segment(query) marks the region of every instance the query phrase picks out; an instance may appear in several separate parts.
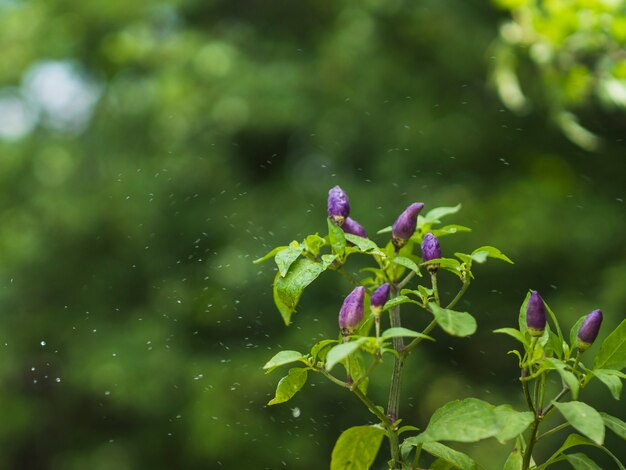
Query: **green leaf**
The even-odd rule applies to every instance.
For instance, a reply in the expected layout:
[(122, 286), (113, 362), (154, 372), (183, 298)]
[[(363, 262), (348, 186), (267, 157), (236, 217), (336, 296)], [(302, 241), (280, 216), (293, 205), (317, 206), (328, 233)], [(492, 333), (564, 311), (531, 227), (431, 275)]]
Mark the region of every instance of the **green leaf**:
[(293, 264), (285, 277), (281, 277), (279, 272), (274, 283), (274, 300), (282, 315), (286, 325), (289, 325), (291, 316), (295, 310), (302, 294), (305, 288), (310, 284), (325, 270), (321, 263), (315, 262), (306, 258), (300, 258)]
[(283, 350), (278, 353), (269, 360), (263, 367), (263, 369), (266, 369), (266, 374), (271, 372), (278, 367), (283, 365), (301, 360), (304, 356), (297, 351), (289, 350)]
[(291, 399), (302, 387), (306, 383), (307, 377), (307, 369), (303, 368), (293, 368), (289, 370), (288, 375), (284, 377), (279, 381), (275, 395), (275, 397), (267, 405), (272, 405), (282, 403)]
[(526, 296), (521, 306), (519, 311), (519, 315), (518, 319), (519, 329), (523, 336), (526, 337), (528, 329), (526, 319), (526, 313), (527, 305), (531, 295), (531, 291), (529, 291)]
[(287, 273), (290, 267), (293, 263), (301, 254), (304, 249), (304, 246), (300, 245), (296, 242), (292, 242), (288, 248), (280, 251), (276, 254), (275, 261), (279, 270), (279, 273), (284, 277)]
[(400, 295), (391, 299), (386, 302), (383, 308), (383, 312), (384, 311), (388, 310), (398, 305), (405, 303), (411, 303), (418, 304), (418, 302), (404, 295)]
[(343, 364), (347, 372), (351, 377), (354, 382), (360, 381), (358, 387), (358, 388), (366, 396), (369, 382), (369, 377), (364, 377), (361, 381), (361, 377), (365, 376), (366, 374), (365, 362), (361, 351), (356, 351), (348, 356), (347, 360), (343, 361)]
[(587, 445), (599, 448), (612, 457), (620, 470), (626, 470), (617, 457), (604, 447), (582, 436), (575, 434), (570, 434), (567, 438), (563, 445), (545, 462), (536, 469), (539, 470), (543, 470), (556, 461), (560, 459), (557, 458), (566, 450), (572, 447), (583, 445)]
[(570, 332), (569, 339), (570, 337), (570, 345), (572, 349), (577, 345), (577, 335), (580, 328), (587, 315), (582, 315), (576, 322), (571, 329)]
[(512, 452), (509, 455), (505, 463), (504, 462), (503, 470), (522, 470), (523, 460), (523, 456), (518, 448), (514, 448)]
[(570, 389), (572, 393), (573, 398), (577, 399), (579, 391), (579, 382), (576, 376), (571, 372), (567, 370), (568, 367), (566, 363), (555, 358), (547, 358), (543, 361), (544, 367), (546, 364), (549, 368), (557, 370), (563, 381)]
[(592, 407), (582, 402), (574, 401), (563, 403), (553, 402), (555, 406), (563, 416), (571, 425), (598, 445), (602, 445), (604, 439), (605, 431), (604, 422), (600, 414)]
[(304, 243), (307, 251), (315, 256), (319, 254), (320, 250), (326, 243), (325, 238), (321, 237), (316, 233), (316, 234), (309, 235), (305, 238)]
[(474, 442), (494, 436), (501, 430), (494, 406), (484, 401), (473, 398), (468, 398), (462, 401), (456, 400), (448, 403), (435, 411), (425, 431), (417, 436), (406, 439), (412, 446), (421, 443), (445, 440), (463, 442)]
[(385, 339), (396, 337), (411, 337), (429, 339), (427, 340), (435, 341), (433, 338), (419, 332), (414, 331), (403, 327), (395, 327), (385, 330), (380, 336)]
[(437, 442), (428, 442), (423, 444), (423, 450), (434, 456), (444, 460), (453, 466), (453, 468), (463, 470), (478, 470), (480, 467), (474, 460), (467, 455)]
[(289, 248), (286, 246), (278, 246), (273, 249), (266, 254), (264, 256), (253, 261), (254, 264), (257, 264), (267, 260), (275, 256), (280, 251)]
[(433, 264), (439, 264), (440, 268), (448, 270), (458, 274), (459, 269), (461, 264), (458, 260), (451, 258), (437, 258), (421, 263), (422, 266), (427, 266)]
[(329, 339), (324, 340), (320, 341), (313, 346), (310, 353), (312, 357), (314, 362), (324, 362), (327, 354), (328, 350), (330, 350), (331, 345), (338, 342), (337, 340)]
[(350, 241), (352, 243), (362, 252), (367, 253), (371, 253), (382, 256), (386, 256), (384, 252), (380, 250), (376, 243), (370, 239), (347, 233), (344, 234), (346, 240)]
[(406, 257), (398, 256), (394, 258), (393, 257), (393, 262), (399, 265), (406, 267), (420, 276), (422, 275), (417, 264), (413, 261)]
[(621, 378), (611, 373), (614, 370), (608, 369), (594, 369), (592, 372), (595, 377), (605, 384), (610, 391), (615, 400), (619, 400), (620, 398), (622, 387)]
[(346, 240), (345, 235), (343, 231), (340, 227), (336, 225), (328, 217), (327, 222), (329, 233), (329, 241), (331, 246), (334, 253), (341, 255), (346, 247)]
[(346, 343), (344, 343), (334, 346), (328, 353), (326, 357), (326, 369), (329, 371), (338, 363), (345, 359), (351, 354), (358, 350), (361, 345), (365, 340), (365, 338), (360, 338), (358, 340)]
[(435, 318), (439, 326), (447, 333), (454, 336), (464, 337), (473, 334), (477, 328), (476, 320), (468, 312), (459, 312), (443, 308), (433, 302), (429, 302), (429, 307)]
[(376, 233), (379, 234), (389, 233), (392, 232), (392, 225), (385, 227), (377, 231)]
[(442, 227), (438, 229), (431, 229), (431, 233), (438, 238), (449, 235), (465, 232), (471, 232), (472, 230), (465, 226), (458, 225), (452, 224), (454, 225), (449, 225)]
[(611, 369), (622, 370), (626, 365), (626, 320), (623, 320), (620, 324), (604, 341), (595, 359), (595, 369)]
[(618, 418), (612, 416), (603, 412), (599, 412), (606, 426), (610, 429), (616, 434), (623, 439), (626, 440), (626, 423)]
[(565, 456), (567, 460), (572, 466), (576, 470), (603, 470), (588, 457), (584, 454), (580, 453), (576, 453), (574, 454), (566, 454)]
[(452, 207), (442, 207), (434, 208), (424, 215), (424, 224), (440, 222), (440, 218), (457, 213), (462, 208), (461, 203), (456, 206)]
[(492, 246), (483, 246), (476, 249), (472, 253), (472, 257), (474, 257), (480, 253), (485, 253), (484, 257), (485, 256), (490, 258), (499, 259), (514, 265), (513, 261), (504, 254), (498, 249)]
[(560, 340), (559, 344), (560, 346), (561, 351), (562, 349), (562, 344), (564, 340), (562, 332), (559, 325), (558, 320), (556, 316), (548, 304), (544, 301), (544, 304), (549, 317), (550, 317), (553, 323), (556, 330), (556, 332)]
[(529, 346), (528, 342), (521, 332), (519, 330), (512, 328), (500, 328), (492, 331), (495, 333), (499, 333), (506, 334), (516, 339), (521, 342), (524, 346)]
[(501, 405), (494, 408), (494, 410), (500, 429), (495, 436), (498, 441), (502, 443), (514, 438), (525, 431), (530, 424), (534, 421), (534, 417), (533, 413), (529, 411), (523, 412), (519, 412), (515, 410), (509, 405)]
[(330, 470), (362, 470), (369, 469), (373, 464), (385, 434), (384, 430), (376, 426), (355, 426), (344, 431), (340, 436), (336, 443), (332, 452)]

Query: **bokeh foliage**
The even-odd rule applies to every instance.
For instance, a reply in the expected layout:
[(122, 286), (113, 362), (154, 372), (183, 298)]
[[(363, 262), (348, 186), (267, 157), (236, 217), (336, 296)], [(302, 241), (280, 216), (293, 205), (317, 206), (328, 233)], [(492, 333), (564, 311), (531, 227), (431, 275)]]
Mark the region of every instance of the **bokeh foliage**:
[[(279, 349), (299, 349), (336, 330), (336, 314), (349, 285), (329, 272), (304, 297), (293, 325), (286, 330), (271, 298), (272, 266), (251, 264), (268, 248), (325, 228), (325, 196), (329, 187), (341, 184), (353, 200), (353, 214), (371, 233), (390, 224), (407, 204), (419, 199), (430, 207), (463, 203), (458, 222), (475, 228), (462, 243), (497, 245), (517, 262), (513, 267), (485, 268), (463, 307), (479, 317), (479, 331), (472, 340), (441, 341), (423, 351), (406, 374), (403, 413), (411, 423), (422, 427), (433, 409), (450, 399), (476, 396), (494, 403), (517, 391), (514, 362), (504, 355), (510, 347), (489, 330), (513, 324), (527, 288), (538, 288), (566, 325), (593, 308), (602, 307), (606, 315), (603, 335), (623, 318), (626, 305), (626, 250), (623, 243), (626, 171), (623, 110), (581, 98), (601, 93), (592, 77), (606, 66), (602, 51), (565, 69), (524, 59), (529, 44), (506, 45), (524, 62), (523, 88), (532, 89), (533, 110), (521, 116), (504, 108), (490, 80), (511, 20), (524, 5), (506, 4), (515, 15), (478, 0), (290, 2), (267, 1), (130, 1), (8, 0), (0, 2), (0, 86), (4, 131), (0, 144), (0, 287), (0, 384), (0, 460), (2, 468), (101, 469), (150, 468), (320, 468), (328, 459), (333, 442), (345, 427), (370, 420), (355, 403), (321, 381), (301, 392), (293, 407), (265, 408), (275, 385), (259, 368)], [(554, 124), (554, 103), (577, 116), (605, 142), (592, 154), (571, 143)], [(623, 2), (568, 2), (568, 12), (592, 17), (598, 9), (617, 25), (623, 23)], [(545, 15), (543, 32), (555, 30), (554, 57), (567, 52), (567, 39), (582, 29), (578, 22), (561, 29), (562, 14)], [(488, 468), (498, 468), (507, 452), (489, 443), (474, 456)], [(598, 386), (587, 391), (609, 413), (615, 406), (609, 393)], [(599, 35), (624, 46), (618, 28)], [(581, 71), (594, 86), (577, 89), (580, 78), (566, 78)], [(85, 93), (63, 94), (69, 79)], [(441, 289), (454, 293), (453, 279), (441, 278)], [(616, 62), (610, 79), (624, 80)]]

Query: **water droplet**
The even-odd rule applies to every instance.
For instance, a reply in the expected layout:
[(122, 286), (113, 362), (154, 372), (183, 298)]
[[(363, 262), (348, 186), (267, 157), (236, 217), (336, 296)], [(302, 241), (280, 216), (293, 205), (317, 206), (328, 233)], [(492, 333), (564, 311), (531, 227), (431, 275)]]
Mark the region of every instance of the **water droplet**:
[(299, 418), (301, 414), (301, 411), (299, 407), (296, 407), (291, 410), (292, 412), (292, 416), (295, 418)]

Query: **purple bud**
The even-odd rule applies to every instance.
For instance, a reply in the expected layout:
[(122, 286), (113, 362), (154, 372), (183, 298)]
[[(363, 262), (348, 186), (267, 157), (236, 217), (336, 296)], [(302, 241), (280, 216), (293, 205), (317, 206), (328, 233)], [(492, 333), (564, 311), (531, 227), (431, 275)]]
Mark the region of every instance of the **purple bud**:
[(329, 190), (327, 211), (328, 215), (336, 224), (341, 226), (344, 222), (345, 218), (349, 216), (350, 210), (349, 200), (347, 195), (338, 185)]
[(362, 321), (364, 314), (364, 299), (365, 289), (362, 285), (354, 289), (345, 299), (339, 313), (339, 325), (344, 336), (352, 333), (358, 324)]
[(384, 283), (375, 290), (371, 297), (371, 301), (370, 303), (371, 309), (374, 314), (380, 314), (383, 308), (389, 297), (390, 291), (390, 283)]
[(578, 332), (578, 346), (580, 351), (584, 351), (590, 347), (597, 337), (603, 318), (602, 310), (597, 309), (589, 313), (583, 322)]
[[(442, 254), (440, 245), (439, 241), (436, 236), (431, 233), (425, 235), (421, 246), (422, 252), (422, 258), (423, 262), (426, 262), (435, 259), (441, 258)], [(431, 272), (437, 272), (439, 265), (437, 264), (430, 264), (427, 269)]]
[(392, 227), (392, 241), (397, 248), (403, 247), (411, 237), (415, 231), (417, 223), (417, 216), (424, 206), (424, 203), (413, 203), (397, 218)]
[(532, 291), (527, 305), (526, 314), (526, 319), (529, 332), (531, 336), (538, 337), (543, 335), (546, 324), (546, 312), (543, 300), (537, 291)]
[(364, 228), (356, 221), (350, 217), (346, 217), (343, 223), (342, 228), (344, 232), (365, 238), (367, 238), (367, 234)]

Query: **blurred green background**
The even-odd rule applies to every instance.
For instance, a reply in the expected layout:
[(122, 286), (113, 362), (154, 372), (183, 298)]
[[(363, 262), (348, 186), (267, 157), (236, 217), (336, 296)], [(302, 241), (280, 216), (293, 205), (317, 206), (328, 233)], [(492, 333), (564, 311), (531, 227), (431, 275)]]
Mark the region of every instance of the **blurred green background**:
[[(351, 395), (316, 377), (288, 404), (267, 408), (280, 374), (264, 376), (260, 367), (279, 349), (307, 350), (317, 339), (337, 335), (337, 311), (350, 286), (338, 273), (328, 272), (306, 291), (292, 326), (286, 329), (271, 299), (274, 264), (253, 265), (251, 261), (277, 245), (325, 230), (326, 193), (338, 183), (350, 194), (353, 215), (372, 234), (391, 223), (410, 202), (423, 201), (428, 208), (463, 203), (463, 211), (448, 221), (474, 227), (474, 232), (443, 240), (443, 251), (468, 250), (485, 244), (496, 245), (517, 263), (511, 266), (495, 262), (480, 267), (462, 306), (478, 316), (479, 332), (469, 340), (444, 339), (414, 354), (405, 372), (402, 413), (406, 421), (423, 428), (433, 410), (448, 400), (471, 396), (522, 407), (511, 341), (489, 331), (514, 324), (527, 288), (538, 289), (568, 329), (578, 317), (599, 306), (606, 313), (601, 339), (624, 318), (626, 303), (626, 154), (626, 12), (625, 1), (425, 0), (298, 1), (224, 0), (136, 1), (0, 0), (0, 413), (0, 467), (10, 469), (326, 469), (333, 444), (343, 429), (372, 419)], [(510, 449), (490, 441), (474, 447), (473, 454), (487, 469), (499, 469)], [(623, 407), (595, 382), (582, 395), (600, 409), (624, 418)], [(381, 369), (370, 392), (383, 403), (389, 369)], [(440, 283), (445, 296), (456, 292), (456, 280), (442, 276)], [(566, 433), (535, 449), (544, 459)], [(623, 445), (608, 432), (607, 443), (625, 460)], [(613, 467), (593, 449), (592, 457), (606, 468)]]

